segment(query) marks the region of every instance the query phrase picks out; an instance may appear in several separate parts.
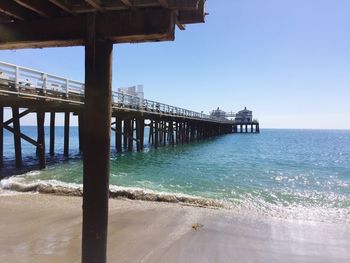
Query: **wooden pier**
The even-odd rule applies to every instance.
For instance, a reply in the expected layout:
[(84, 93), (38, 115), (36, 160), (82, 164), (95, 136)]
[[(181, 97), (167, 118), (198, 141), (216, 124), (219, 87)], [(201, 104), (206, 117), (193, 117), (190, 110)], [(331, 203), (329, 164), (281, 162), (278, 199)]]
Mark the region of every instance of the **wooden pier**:
[[(78, 116), (79, 144), (79, 151), (84, 152), (84, 141), (91, 143), (91, 136), (84, 134), (84, 119), (83, 110), (85, 103), (85, 96), (84, 83), (45, 73), (11, 64), (0, 62), (0, 97), (0, 114), (2, 119), (4, 108), (12, 108), (12, 119), (1, 121), (0, 142), (0, 160), (2, 165), (3, 148), (2, 132), (4, 128), (14, 134), (14, 147), (16, 166), (20, 167), (23, 165), (22, 161), (21, 140), (24, 140), (35, 146), (39, 161), (39, 166), (42, 170), (46, 165), (47, 152), (51, 157), (55, 155), (55, 127), (57, 114), (64, 114), (64, 140), (63, 155), (69, 157), (69, 142), (70, 118), (71, 114)], [(208, 115), (146, 99), (142, 101), (138, 97), (112, 91), (112, 101), (110, 127), (115, 137), (115, 148), (117, 152), (128, 151), (140, 151), (144, 149), (145, 139), (145, 128), (149, 129), (148, 143), (157, 148), (168, 145), (184, 144), (204, 140), (210, 137), (226, 134), (234, 132), (234, 121), (218, 118)], [(31, 138), (21, 131), (20, 119), (31, 113), (37, 114), (37, 139)], [(50, 132), (49, 151), (46, 148), (44, 129), (45, 115), (50, 117)], [(87, 135), (87, 140), (82, 139)]]

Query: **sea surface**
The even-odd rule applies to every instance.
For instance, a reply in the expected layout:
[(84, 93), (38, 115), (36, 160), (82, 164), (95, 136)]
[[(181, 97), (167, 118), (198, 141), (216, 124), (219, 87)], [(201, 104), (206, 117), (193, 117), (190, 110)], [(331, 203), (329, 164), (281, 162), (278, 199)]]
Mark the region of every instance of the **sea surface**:
[[(223, 207), (242, 214), (302, 220), (345, 223), (350, 223), (350, 131), (262, 129), (260, 134), (234, 134), (213, 138), (203, 142), (182, 145), (162, 147), (156, 150), (147, 145), (143, 152), (132, 152), (116, 153), (112, 132), (110, 180), (111, 193), (137, 199), (191, 203), (195, 205)], [(48, 168), (39, 172), (34, 146), (23, 142), (23, 158), (27, 165), (25, 171), (14, 168), (13, 134), (4, 132), (4, 144), (5, 166), (0, 173), (2, 177), (0, 194), (7, 194), (11, 191), (29, 191), (58, 192), (62, 194), (81, 194), (83, 176), (82, 171), (82, 160), (78, 150), (78, 132), (76, 126), (70, 129), (70, 160), (63, 158), (63, 127), (56, 127), (56, 156), (52, 161), (48, 155)], [(22, 129), (24, 133), (34, 138), (37, 136), (35, 127), (26, 126)], [(49, 129), (46, 128), (46, 141), (49, 145)], [(149, 143), (146, 135), (145, 144)]]

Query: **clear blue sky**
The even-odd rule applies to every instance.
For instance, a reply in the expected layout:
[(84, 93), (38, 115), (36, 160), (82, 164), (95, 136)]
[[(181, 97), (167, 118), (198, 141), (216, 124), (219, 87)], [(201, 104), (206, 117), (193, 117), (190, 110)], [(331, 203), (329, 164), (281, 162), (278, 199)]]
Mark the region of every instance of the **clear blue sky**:
[[(262, 127), (287, 128), (350, 128), (350, 0), (208, 0), (206, 11), (210, 13), (205, 24), (189, 25), (185, 31), (177, 31), (175, 42), (115, 45), (113, 56), (113, 88), (143, 83), (146, 98), (199, 111), (208, 111), (219, 106), (223, 109), (237, 111), (247, 106), (260, 121)], [(82, 47), (57, 48), (30, 50), (0, 51), (0, 60), (21, 65), (78, 80), (84, 80), (84, 51)]]

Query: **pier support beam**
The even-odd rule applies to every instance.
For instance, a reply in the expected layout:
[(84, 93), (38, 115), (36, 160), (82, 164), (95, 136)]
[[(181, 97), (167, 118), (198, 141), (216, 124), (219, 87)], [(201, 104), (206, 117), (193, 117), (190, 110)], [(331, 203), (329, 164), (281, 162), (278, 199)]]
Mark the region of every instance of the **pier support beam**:
[(134, 120), (135, 119), (131, 118), (128, 123), (128, 151), (132, 151), (133, 147), (133, 143), (134, 131)]
[(40, 169), (44, 169), (46, 167), (45, 148), (45, 133), (44, 126), (45, 116), (45, 112), (41, 110), (40, 109), (37, 113), (37, 122), (38, 128), (37, 126), (38, 132), (38, 139), (37, 150), (39, 158), (39, 165)]
[(159, 121), (156, 119), (154, 122), (155, 126), (154, 131), (154, 145), (156, 149), (158, 148), (159, 140)]
[(14, 139), (15, 155), (15, 159), (16, 167), (21, 167), (22, 165), (22, 156), (21, 147), (20, 128), (19, 109), (18, 107), (12, 107), (12, 112), (14, 135)]
[(128, 139), (129, 127), (128, 123), (129, 121), (128, 119), (124, 119), (123, 122), (123, 145), (124, 149), (126, 149), (128, 145)]
[(116, 136), (115, 140), (116, 144), (116, 148), (117, 152), (121, 152), (122, 150), (122, 120), (121, 118), (117, 116), (116, 119), (116, 127), (115, 136)]
[(4, 146), (3, 137), (3, 125), (2, 127), (4, 114), (4, 109), (1, 105), (0, 110), (0, 125), (1, 123), (0, 128), (0, 167), (3, 167), (3, 144)]
[(83, 181), (84, 185), (83, 194), (83, 222), (82, 245), (82, 262), (86, 263), (95, 262), (106, 262), (108, 214), (109, 180), (110, 164), (110, 136), (111, 106), (112, 98), (111, 94), (112, 58), (112, 51), (113, 47), (112, 43), (107, 40), (95, 40), (95, 15), (88, 16), (88, 39), (85, 48), (85, 96), (84, 117), (85, 121), (84, 128), (84, 174)]
[[(53, 110), (50, 114), (50, 154), (52, 157), (55, 153), (54, 147), (55, 145), (55, 113)], [(80, 124), (79, 125), (80, 127)]]
[(82, 153), (84, 148), (84, 117), (82, 113), (79, 113), (78, 116), (78, 127), (79, 143), (79, 152)]
[(67, 157), (68, 157), (69, 153), (69, 134), (70, 116), (70, 112), (65, 112), (64, 123), (64, 156)]

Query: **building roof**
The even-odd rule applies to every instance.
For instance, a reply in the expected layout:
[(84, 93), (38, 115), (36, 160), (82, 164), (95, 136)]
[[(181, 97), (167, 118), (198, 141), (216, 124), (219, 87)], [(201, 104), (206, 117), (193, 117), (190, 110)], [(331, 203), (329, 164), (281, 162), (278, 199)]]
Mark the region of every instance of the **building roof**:
[(0, 49), (10, 49), (61, 46), (84, 45), (87, 33), (88, 16), (93, 14), (96, 22), (96, 33), (101, 38), (110, 40), (114, 43), (174, 40), (175, 25), (184, 30), (186, 24), (204, 22), (205, 14), (205, 0), (46, 0), (35, 1), (31, 0), (0, 0)]
[(245, 106), (244, 110), (239, 111), (238, 114), (251, 113), (253, 112), (249, 110), (248, 111), (246, 107)]

